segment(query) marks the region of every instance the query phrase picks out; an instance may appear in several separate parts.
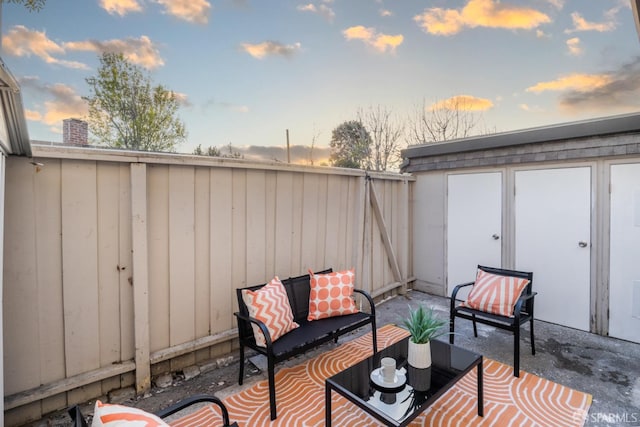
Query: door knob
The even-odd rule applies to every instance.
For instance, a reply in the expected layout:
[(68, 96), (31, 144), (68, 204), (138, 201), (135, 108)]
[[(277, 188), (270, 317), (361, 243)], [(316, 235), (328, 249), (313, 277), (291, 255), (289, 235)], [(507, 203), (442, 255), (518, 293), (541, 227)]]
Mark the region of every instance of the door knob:
[(494, 240), (499, 240), (500, 236), (497, 234), (493, 234), (492, 237)]
[(579, 241), (578, 244), (579, 247), (584, 248), (588, 246), (588, 243), (584, 241)]

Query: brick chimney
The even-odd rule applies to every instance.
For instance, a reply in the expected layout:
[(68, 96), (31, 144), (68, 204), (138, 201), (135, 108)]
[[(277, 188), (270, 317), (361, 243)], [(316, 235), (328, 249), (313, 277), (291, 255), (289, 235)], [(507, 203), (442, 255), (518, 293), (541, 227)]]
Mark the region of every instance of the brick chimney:
[(79, 119), (72, 118), (63, 120), (63, 144), (76, 145), (86, 146), (88, 143), (88, 123)]

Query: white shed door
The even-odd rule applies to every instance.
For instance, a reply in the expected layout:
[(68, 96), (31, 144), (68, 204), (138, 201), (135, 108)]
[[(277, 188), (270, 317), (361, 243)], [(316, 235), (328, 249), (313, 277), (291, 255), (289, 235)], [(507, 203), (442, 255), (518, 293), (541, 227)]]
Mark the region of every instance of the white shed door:
[(610, 276), (609, 335), (615, 337), (640, 343), (640, 168), (640, 164), (629, 164), (611, 166), (611, 205), (610, 228)]
[(447, 295), (451, 295), (453, 288), (458, 284), (475, 280), (477, 264), (501, 267), (502, 195), (502, 172), (493, 172), (490, 173), (448, 175), (447, 230)]
[(516, 270), (533, 271), (534, 291), (538, 292), (535, 303), (535, 317), (541, 320), (589, 331), (590, 297), (590, 282), (591, 180), (589, 167), (520, 171), (515, 173)]

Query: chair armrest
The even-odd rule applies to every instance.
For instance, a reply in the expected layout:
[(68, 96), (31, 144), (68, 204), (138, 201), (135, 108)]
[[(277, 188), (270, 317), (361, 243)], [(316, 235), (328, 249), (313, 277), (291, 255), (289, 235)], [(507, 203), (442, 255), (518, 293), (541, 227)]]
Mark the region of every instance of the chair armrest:
[(215, 396), (209, 395), (196, 395), (180, 401), (156, 413), (155, 415), (161, 418), (165, 418), (193, 405), (198, 403), (207, 402), (215, 404), (219, 406), (221, 410), (224, 426), (230, 426), (229, 414), (227, 409), (220, 399)]
[[(529, 300), (533, 300), (534, 298), (537, 294), (537, 292), (532, 292), (531, 294), (521, 295), (518, 300), (515, 306), (514, 307), (514, 317), (518, 318), (520, 317), (520, 313), (525, 302)], [(533, 315), (533, 312), (529, 314)]]
[(473, 285), (476, 282), (467, 282), (469, 283), (465, 283), (457, 285), (453, 290), (451, 297), (450, 304), (450, 311), (451, 315), (454, 312), (455, 308), (456, 301), (463, 301), (456, 298), (458, 293), (462, 288)]
[(265, 324), (261, 321), (255, 318), (241, 314), (240, 312), (234, 312), (234, 314), (240, 322), (241, 321), (248, 322), (256, 324), (258, 326), (265, 337), (266, 344), (266, 348), (270, 349), (272, 345), (272, 340), (268, 329)]
[(88, 427), (88, 425), (78, 405), (74, 405), (73, 407), (69, 408), (67, 412), (71, 418), (73, 423), (72, 426), (75, 427)]
[(374, 317), (375, 317), (375, 304), (370, 294), (363, 290), (354, 288), (354, 292), (356, 292), (364, 296), (367, 300), (370, 306), (370, 315)]

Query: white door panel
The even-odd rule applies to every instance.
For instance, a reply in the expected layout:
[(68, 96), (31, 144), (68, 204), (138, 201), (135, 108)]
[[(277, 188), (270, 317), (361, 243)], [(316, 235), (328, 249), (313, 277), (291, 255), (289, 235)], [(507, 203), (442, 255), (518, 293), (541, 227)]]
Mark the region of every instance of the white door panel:
[(612, 165), (611, 170), (610, 261), (609, 335), (615, 337), (640, 343), (640, 207), (640, 164), (629, 164), (627, 165)]
[(590, 292), (591, 175), (589, 167), (572, 168), (520, 171), (516, 172), (515, 218), (516, 248), (516, 269), (534, 272), (534, 291), (538, 292), (535, 304), (535, 318), (583, 330), (589, 330)]
[(458, 284), (475, 280), (477, 264), (501, 267), (502, 195), (502, 172), (497, 172), (487, 173), (448, 175), (447, 228), (447, 295), (451, 295), (453, 288)]

